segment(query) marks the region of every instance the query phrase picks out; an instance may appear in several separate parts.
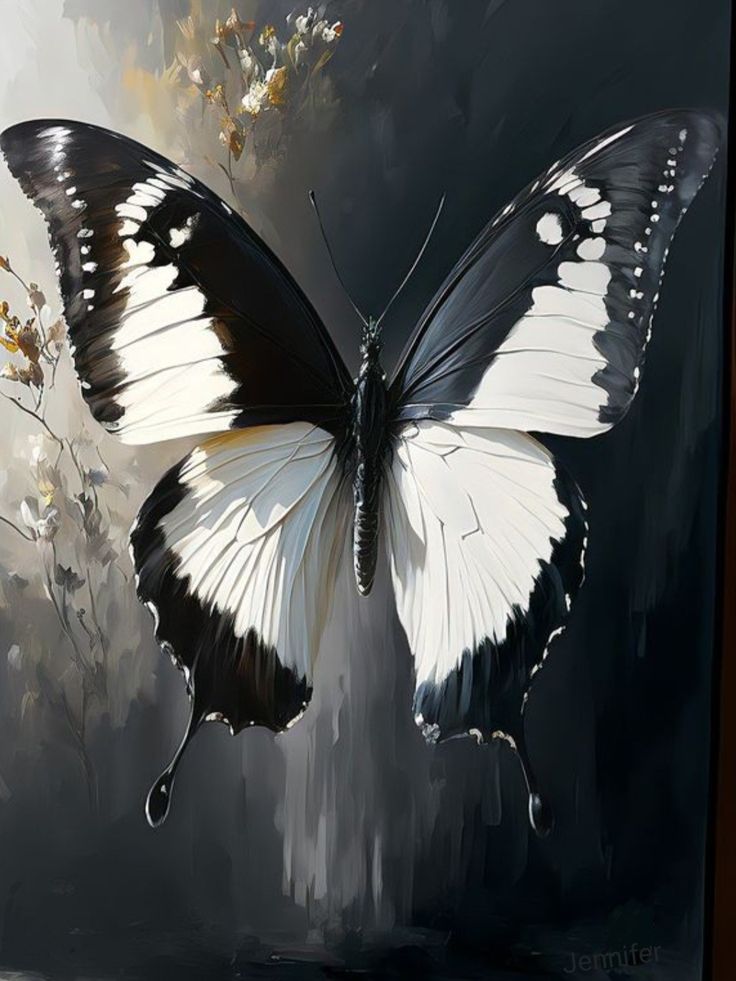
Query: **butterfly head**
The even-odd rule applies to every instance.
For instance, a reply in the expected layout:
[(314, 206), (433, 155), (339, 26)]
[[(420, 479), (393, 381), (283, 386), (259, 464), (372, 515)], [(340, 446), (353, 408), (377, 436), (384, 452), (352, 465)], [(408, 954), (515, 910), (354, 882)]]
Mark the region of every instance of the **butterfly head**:
[(377, 359), (380, 353), (382, 345), (381, 336), (381, 323), (370, 316), (363, 324), (361, 339), (361, 354), (364, 361)]

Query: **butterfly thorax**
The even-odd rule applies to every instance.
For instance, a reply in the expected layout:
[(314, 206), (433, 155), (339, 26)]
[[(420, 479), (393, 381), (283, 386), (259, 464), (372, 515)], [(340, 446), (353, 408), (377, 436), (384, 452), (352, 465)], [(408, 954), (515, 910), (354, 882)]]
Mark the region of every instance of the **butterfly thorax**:
[(369, 321), (363, 332), (361, 348), (362, 362), (356, 383), (352, 406), (352, 430), (355, 459), (353, 482), (354, 510), (353, 533), (353, 559), (357, 588), (362, 595), (369, 593), (373, 584), (377, 560), (379, 521), (380, 512), (379, 508), (381, 481), (386, 448), (386, 423), (388, 403), (385, 376), (380, 363), (380, 344), (379, 331), (373, 321)]

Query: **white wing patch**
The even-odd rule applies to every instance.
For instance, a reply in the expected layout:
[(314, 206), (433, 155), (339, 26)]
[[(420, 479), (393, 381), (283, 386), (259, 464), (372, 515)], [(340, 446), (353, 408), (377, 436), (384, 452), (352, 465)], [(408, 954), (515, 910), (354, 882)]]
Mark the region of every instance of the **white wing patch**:
[(537, 223), (536, 230), (539, 239), (546, 244), (557, 245), (562, 241), (564, 236), (561, 222), (559, 216), (553, 213), (547, 213), (542, 216)]
[[(603, 294), (594, 292), (595, 276), (592, 272), (588, 290), (545, 286), (534, 288), (532, 308), (513, 328), (500, 346), (469, 407), (453, 412), (452, 419), (457, 425), (519, 428), (530, 431), (550, 431), (573, 436), (593, 435), (603, 428), (599, 419), (600, 408), (605, 400), (605, 393), (593, 381), (595, 375), (608, 364), (594, 342), (595, 334), (605, 328), (608, 318)], [(584, 273), (580, 272), (577, 281), (585, 285)], [(568, 273), (567, 284), (575, 279)]]
[[(451, 412), (448, 420), (461, 427), (498, 427), (586, 438), (608, 430), (620, 416), (608, 412), (611, 388), (624, 409), (637, 392), (669, 244), (650, 257), (650, 244), (665, 207), (670, 217), (678, 170), (689, 132), (684, 127), (675, 137), (651, 200), (643, 198), (641, 211), (618, 212), (618, 225), (609, 226), (614, 210), (603, 186), (589, 186), (574, 167), (564, 169), (555, 164), (538, 183), (540, 193), (552, 193), (568, 199), (581, 212), (577, 235), (559, 250), (555, 283), (532, 288), (532, 304), (499, 345), (468, 404)], [(563, 244), (563, 229), (557, 214), (545, 212), (536, 224), (537, 239), (553, 248)], [(577, 167), (631, 132), (631, 125), (597, 142), (578, 162)], [(639, 229), (633, 245), (621, 230), (623, 226)], [(686, 209), (677, 207), (676, 218)]]
[(526, 612), (543, 562), (550, 562), (555, 541), (563, 540), (568, 513), (555, 488), (556, 471), (551, 457), (541, 445), (525, 434), (495, 429), (463, 431), (449, 425), (422, 422), (408, 426), (399, 438), (388, 478), (387, 528), (391, 570), (396, 596), (398, 613), (414, 655), (417, 687), (426, 682), (439, 685), (460, 665), (464, 652), (473, 652), (486, 638), (499, 645), (505, 638), (514, 612)]
[[(227, 429), (239, 412), (234, 409), (211, 411), (211, 407), (233, 395), (239, 384), (226, 371), (221, 359), (226, 352), (217, 336), (213, 319), (205, 315), (206, 297), (196, 286), (176, 290), (177, 266), (172, 262), (162, 263), (159, 249), (140, 235), (145, 222), (174, 187), (192, 190), (184, 172), (169, 173), (151, 162), (152, 177), (133, 184), (126, 199), (114, 206), (124, 258), (117, 270), (123, 275), (114, 292), (125, 298), (117, 325), (110, 331), (109, 348), (117, 354), (122, 381), (113, 400), (124, 411), (118, 421), (105, 421), (106, 428), (128, 443), (142, 444)], [(87, 204), (79, 194), (68, 166), (66, 148), (71, 131), (58, 125), (39, 132), (39, 139), (52, 139), (53, 171), (69, 198), (82, 217), (77, 237), (85, 241), (82, 250), (86, 260), (81, 266), (83, 281), (103, 267), (106, 273), (115, 273), (105, 262), (110, 243), (95, 240), (95, 231), (83, 222)], [(197, 225), (197, 215), (193, 215), (180, 228), (171, 230), (169, 243), (174, 250), (186, 244)], [(79, 293), (88, 313), (94, 312), (98, 292), (84, 284)]]
[(337, 548), (343, 541), (350, 508), (334, 451), (335, 439), (328, 433), (304, 422), (286, 425), (255, 427), (213, 438), (196, 449), (183, 464), (177, 481), (187, 490), (182, 499), (159, 523), (166, 547), (176, 559), (175, 577), (188, 580), (188, 588), (204, 609), (231, 616), (235, 636), (243, 638), (253, 629), (265, 644), (275, 648), (280, 662), (302, 677), (311, 677), (311, 665), (316, 654), (334, 581)]
[[(118, 356), (125, 383), (114, 398), (124, 412), (120, 420), (106, 426), (126, 443), (142, 444), (227, 428), (239, 412), (234, 409), (211, 411), (211, 407), (233, 395), (239, 384), (226, 371), (221, 359), (226, 352), (216, 333), (214, 320), (205, 314), (206, 296), (198, 287), (175, 288), (178, 270), (174, 263), (159, 264), (158, 250), (151, 242), (137, 238), (149, 212), (165, 199), (166, 189), (176, 185), (177, 178), (157, 170), (158, 176), (133, 185), (132, 194), (115, 209), (122, 220), (118, 231), (127, 258), (120, 268), (126, 271), (115, 291), (126, 296), (118, 327), (111, 332), (110, 347)], [(170, 243), (173, 248), (181, 247), (188, 241), (196, 224), (193, 216), (182, 228), (170, 230)]]

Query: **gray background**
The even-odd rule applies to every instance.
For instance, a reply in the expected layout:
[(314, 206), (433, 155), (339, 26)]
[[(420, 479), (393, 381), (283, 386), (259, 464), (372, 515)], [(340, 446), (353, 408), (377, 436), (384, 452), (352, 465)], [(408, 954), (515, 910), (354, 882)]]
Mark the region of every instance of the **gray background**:
[[(373, 976), (562, 977), (571, 955), (617, 950), (634, 943), (663, 946), (659, 965), (636, 969), (636, 977), (697, 978), (703, 938), (703, 885), (709, 758), (722, 342), (721, 309), (725, 168), (722, 160), (681, 227), (671, 254), (641, 392), (618, 429), (594, 441), (549, 440), (588, 498), (591, 520), (587, 579), (566, 632), (534, 689), (527, 715), (529, 749), (557, 813), (557, 830), (545, 843), (529, 835), (521, 774), (505, 747), (458, 743), (426, 748), (410, 717), (411, 668), (383, 571), (371, 598), (359, 603), (344, 578), (319, 661), (314, 702), (303, 722), (282, 738), (257, 730), (233, 740), (222, 726), (207, 727), (190, 750), (167, 825), (153, 833), (143, 818), (143, 796), (177, 741), (187, 709), (181, 677), (155, 649), (148, 618), (134, 610), (128, 625), (137, 654), (119, 672), (125, 707), (97, 724), (92, 750), (101, 775), (99, 816), (91, 816), (74, 761), (40, 724), (31, 750), (22, 741), (12, 670), (0, 664), (0, 928), (0, 967), (66, 977), (208, 978), (314, 976), (355, 969)], [(550, 162), (611, 124), (668, 106), (702, 106), (727, 111), (729, 4), (723, 0), (694, 4), (681, 0), (572, 2), (408, 0), (398, 3), (347, 0), (330, 4), (328, 16), (347, 25), (330, 70), (341, 107), (318, 141), (298, 133), (274, 180), (249, 202), (258, 225), (312, 298), (353, 369), (360, 329), (330, 270), (305, 195), (314, 186), (341, 270), (360, 308), (377, 313), (411, 261), (443, 191), (447, 204), (425, 258), (386, 325), (386, 361), (390, 366), (425, 303), (458, 255), (489, 217)], [(135, 41), (152, 67), (161, 63), (161, 20), (185, 11), (175, 0), (27, 0), (19, 5), (0, 0), (10, 68), (0, 86), (0, 126), (34, 115), (65, 115), (105, 123), (176, 154), (178, 147), (117, 95), (124, 52)], [(0, 250), (52, 273), (42, 228), (3, 170), (0, 176)], [(129, 504), (131, 515), (163, 467), (183, 450), (138, 452)], [(292, 4), (265, 1), (238, 8), (279, 24)], [(32, 613), (50, 649), (60, 641), (41, 599)], [(13, 643), (16, 614), (11, 604), (0, 610), (1, 650)], [(3, 408), (2, 452), (11, 453), (17, 420)], [(20, 560), (0, 529), (0, 559), (7, 570)], [(134, 458), (106, 442), (106, 452), (124, 471)]]

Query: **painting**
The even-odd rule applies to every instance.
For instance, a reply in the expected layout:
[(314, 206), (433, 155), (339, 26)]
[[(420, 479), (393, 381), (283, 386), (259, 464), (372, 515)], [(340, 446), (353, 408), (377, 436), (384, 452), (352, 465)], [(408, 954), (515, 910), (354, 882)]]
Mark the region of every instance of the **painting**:
[(600, 978), (683, 979), (710, 977), (716, 744), (727, 399), (729, 3), (706, 4), (508, 0), (288, 3), (277, 0), (23, 0), (2, 13), (5, 42), (0, 97), (0, 860), (0, 975), (10, 978)]

